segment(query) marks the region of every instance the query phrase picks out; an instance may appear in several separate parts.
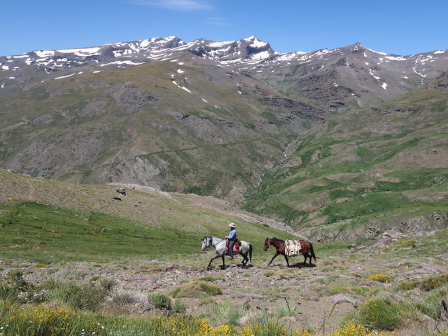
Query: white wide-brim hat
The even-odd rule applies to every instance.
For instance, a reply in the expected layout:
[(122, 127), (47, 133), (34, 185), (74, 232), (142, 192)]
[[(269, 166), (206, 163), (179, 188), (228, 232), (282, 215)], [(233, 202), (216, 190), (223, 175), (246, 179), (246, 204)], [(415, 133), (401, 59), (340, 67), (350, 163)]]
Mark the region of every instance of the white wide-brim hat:
[(236, 227), (235, 224), (236, 223), (231, 223), (230, 222), (229, 227), (234, 228)]

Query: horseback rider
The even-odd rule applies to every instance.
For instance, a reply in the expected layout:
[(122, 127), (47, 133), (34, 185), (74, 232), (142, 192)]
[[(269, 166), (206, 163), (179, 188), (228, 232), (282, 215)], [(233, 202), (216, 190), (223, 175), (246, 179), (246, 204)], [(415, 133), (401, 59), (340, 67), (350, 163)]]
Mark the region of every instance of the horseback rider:
[(228, 249), (230, 257), (230, 259), (233, 259), (233, 247), (235, 243), (237, 240), (237, 233), (235, 223), (229, 223), (230, 231), (229, 235), (225, 237), (229, 242), (228, 245)]

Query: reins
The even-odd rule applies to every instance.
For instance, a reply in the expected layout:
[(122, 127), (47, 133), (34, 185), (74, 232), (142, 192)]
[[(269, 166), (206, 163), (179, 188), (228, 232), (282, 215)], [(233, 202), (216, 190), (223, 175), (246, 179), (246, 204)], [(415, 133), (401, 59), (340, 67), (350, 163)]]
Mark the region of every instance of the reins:
[[(206, 247), (211, 246), (212, 246), (216, 248), (216, 245), (222, 242), (223, 241), (225, 240), (217, 237), (210, 236), (208, 237), (204, 237), (207, 238), (208, 246)], [(213, 245), (213, 241), (214, 237), (216, 239), (221, 239), (220, 241), (214, 244)]]
[[(212, 246), (216, 248), (216, 245), (222, 242), (224, 239), (218, 238), (216, 237), (214, 238), (221, 239), (220, 241), (215, 244), (211, 243)], [(210, 237), (210, 241), (213, 241), (213, 237)]]

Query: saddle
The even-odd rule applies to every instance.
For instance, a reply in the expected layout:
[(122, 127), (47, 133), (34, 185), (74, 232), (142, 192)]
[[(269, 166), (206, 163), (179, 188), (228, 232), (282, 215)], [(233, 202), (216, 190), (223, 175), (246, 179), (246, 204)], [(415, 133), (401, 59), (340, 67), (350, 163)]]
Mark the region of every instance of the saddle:
[(302, 251), (302, 255), (303, 254), (301, 241), (297, 240), (286, 240), (285, 243), (285, 255), (289, 257), (296, 256), (300, 254)]
[[(233, 244), (233, 252), (239, 252), (239, 247), (241, 243), (238, 239), (235, 242), (234, 246)], [(229, 240), (227, 238), (226, 241), (226, 251), (228, 251)]]

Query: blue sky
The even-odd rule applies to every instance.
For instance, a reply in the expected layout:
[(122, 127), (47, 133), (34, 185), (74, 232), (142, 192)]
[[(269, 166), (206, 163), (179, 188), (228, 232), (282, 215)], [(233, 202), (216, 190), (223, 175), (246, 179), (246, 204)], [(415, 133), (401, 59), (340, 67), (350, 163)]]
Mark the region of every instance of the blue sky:
[(157, 37), (177, 36), (187, 43), (200, 37), (216, 41), (229, 41), (248, 37), (253, 35), (264, 41), (269, 42), (274, 50), (281, 52), (312, 51), (324, 48), (332, 49), (359, 42), (366, 47), (377, 51), (403, 55), (448, 49), (448, 0), (407, 1), (397, 0), (356, 1), (352, 0), (279, 0), (275, 1), (257, 0), (79, 0), (75, 1), (47, 0), (5, 0), (1, 2), (0, 39), (0, 56), (15, 55), (34, 50), (78, 48)]

